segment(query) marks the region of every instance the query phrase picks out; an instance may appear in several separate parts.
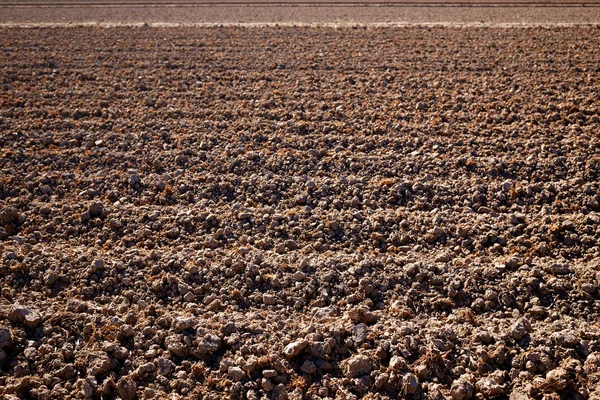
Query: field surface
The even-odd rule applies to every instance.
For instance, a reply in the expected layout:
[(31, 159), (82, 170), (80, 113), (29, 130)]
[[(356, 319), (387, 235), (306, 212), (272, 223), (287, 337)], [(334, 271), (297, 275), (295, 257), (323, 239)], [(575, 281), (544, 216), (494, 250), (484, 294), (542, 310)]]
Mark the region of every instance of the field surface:
[(600, 181), (600, 29), (593, 27), (549, 28), (390, 28), (264, 27), (90, 28), (0, 28), (0, 395), (7, 399), (195, 398), (288, 399), (428, 398), (597, 399), (600, 395)]
[(99, 25), (103, 26), (145, 24), (166, 26), (230, 24), (263, 25), (321, 25), (326, 24), (340, 26), (367, 25), (409, 25), (514, 26), (565, 25), (600, 24), (600, 0), (594, 0), (279, 0), (129, 0), (125, 1), (109, 0), (0, 0), (0, 26), (41, 26)]

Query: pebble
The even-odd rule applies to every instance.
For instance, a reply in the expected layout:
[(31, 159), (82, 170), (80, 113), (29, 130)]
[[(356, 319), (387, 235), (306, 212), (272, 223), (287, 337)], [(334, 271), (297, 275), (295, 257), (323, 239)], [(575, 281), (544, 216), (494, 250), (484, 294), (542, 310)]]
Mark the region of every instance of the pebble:
[(551, 387), (557, 390), (562, 390), (566, 389), (569, 383), (569, 375), (568, 371), (563, 368), (557, 368), (550, 371), (546, 374), (546, 378), (547, 382), (551, 385)]
[(418, 391), (419, 387), (419, 382), (417, 376), (411, 373), (408, 373), (403, 376), (402, 381), (402, 390), (404, 394), (414, 394)]
[(13, 338), (12, 333), (10, 329), (5, 327), (0, 327), (0, 348), (6, 348), (12, 346), (13, 342)]
[(312, 374), (316, 372), (317, 370), (317, 368), (313, 361), (307, 360), (302, 364), (300, 370), (308, 374)]
[(196, 326), (196, 318), (192, 317), (177, 317), (173, 319), (172, 327), (175, 332), (180, 332), (184, 330), (192, 328)]
[(367, 356), (358, 354), (350, 358), (345, 362), (346, 366), (345, 368), (346, 372), (346, 376), (350, 378), (356, 378), (363, 375), (370, 374), (372, 370), (372, 364), (370, 360)]
[(100, 202), (92, 202), (88, 207), (87, 211), (89, 214), (90, 218), (98, 218), (102, 217), (103, 212), (104, 208), (102, 203)]
[(521, 318), (512, 325), (511, 332), (510, 332), (513, 339), (517, 340), (521, 340), (527, 333), (528, 332), (532, 330), (531, 325), (527, 319), (523, 318)]
[(37, 309), (30, 307), (22, 306), (16, 305), (18, 306), (12, 306), (9, 314), (9, 318), (13, 320), (20, 321), (27, 327), (31, 329), (35, 328), (42, 323), (42, 317), (40, 313)]
[(109, 371), (113, 368), (113, 364), (109, 356), (106, 353), (102, 352), (100, 353), (96, 353), (92, 355), (92, 361), (87, 364), (87, 370), (88, 376), (97, 377), (103, 375)]
[(450, 392), (451, 395), (454, 400), (464, 400), (469, 399), (473, 396), (474, 390), (473, 385), (467, 380), (461, 377), (457, 380), (453, 382)]
[(289, 344), (285, 347), (283, 351), (284, 355), (288, 358), (291, 358), (296, 356), (302, 352), (308, 345), (308, 341), (304, 340), (299, 340)]
[(228, 375), (234, 382), (238, 382), (242, 380), (246, 375), (242, 369), (238, 367), (229, 367), (228, 371)]

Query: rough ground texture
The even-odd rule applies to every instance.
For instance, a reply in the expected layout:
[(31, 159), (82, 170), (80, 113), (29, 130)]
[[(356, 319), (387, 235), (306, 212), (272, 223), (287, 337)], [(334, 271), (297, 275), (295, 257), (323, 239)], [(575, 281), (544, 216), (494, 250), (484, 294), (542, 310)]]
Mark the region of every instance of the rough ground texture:
[(121, 398), (307, 398), (436, 398), (591, 399), (600, 396), (599, 135), (600, 30), (595, 28), (551, 29), (336, 29), (319, 28), (73, 29), (0, 30), (0, 394), (8, 399)]

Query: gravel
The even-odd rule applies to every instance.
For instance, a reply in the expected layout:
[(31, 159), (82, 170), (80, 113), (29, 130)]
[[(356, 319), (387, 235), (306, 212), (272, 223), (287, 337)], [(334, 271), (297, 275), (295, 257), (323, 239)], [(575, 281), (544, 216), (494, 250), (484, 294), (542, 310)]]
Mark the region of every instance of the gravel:
[(2, 29), (0, 59), (0, 290), (0, 396), (4, 398), (346, 398), (595, 398), (600, 380), (599, 289), (600, 282), (599, 111), (597, 95), (599, 30), (593, 27), (552, 29), (430, 28), (144, 28)]

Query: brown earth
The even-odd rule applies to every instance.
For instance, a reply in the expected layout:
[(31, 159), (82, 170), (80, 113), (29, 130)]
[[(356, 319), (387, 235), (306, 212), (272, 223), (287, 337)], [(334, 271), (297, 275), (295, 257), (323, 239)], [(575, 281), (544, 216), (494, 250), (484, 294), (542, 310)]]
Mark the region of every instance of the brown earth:
[(315, 398), (591, 399), (600, 397), (600, 262), (599, 233), (600, 115), (598, 99), (600, 28), (507, 29), (475, 28), (214, 28), (139, 28), (1, 29), (0, 41), (0, 397), (29, 399), (99, 398)]
[(14, 26), (73, 25), (86, 24), (106, 26), (139, 24), (164, 25), (260, 24), (309, 25), (317, 24), (344, 25), (368, 24), (399, 25), (412, 25), (419, 24), (436, 25), (519, 26), (600, 24), (600, 1), (594, 0), (404, 0), (397, 1), (373, 0), (267, 0), (263, 1), (211, 0), (130, 0), (126, 1), (106, 0), (89, 1), (85, 0), (23, 1), (0, 0), (0, 25)]

